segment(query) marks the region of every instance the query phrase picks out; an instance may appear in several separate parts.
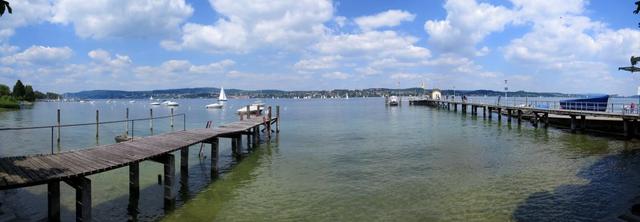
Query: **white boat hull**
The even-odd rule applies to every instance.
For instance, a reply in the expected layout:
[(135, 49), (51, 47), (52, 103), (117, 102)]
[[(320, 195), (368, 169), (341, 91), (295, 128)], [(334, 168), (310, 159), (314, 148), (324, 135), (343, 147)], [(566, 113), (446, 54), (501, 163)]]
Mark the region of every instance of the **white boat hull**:
[(223, 108), (224, 105), (223, 104), (215, 103), (213, 104), (211, 104), (204, 106), (208, 109), (218, 109)]

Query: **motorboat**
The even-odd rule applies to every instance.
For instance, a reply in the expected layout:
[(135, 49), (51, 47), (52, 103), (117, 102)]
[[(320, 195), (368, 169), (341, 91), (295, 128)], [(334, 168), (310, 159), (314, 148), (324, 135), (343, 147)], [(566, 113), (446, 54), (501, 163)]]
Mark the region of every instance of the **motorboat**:
[(219, 109), (223, 108), (224, 104), (222, 103), (212, 103), (214, 104), (209, 104), (205, 106), (205, 108), (210, 109)]
[(388, 105), (391, 106), (398, 106), (400, 102), (399, 98), (396, 96), (390, 96), (388, 100)]
[(159, 102), (151, 102), (150, 105), (161, 105), (161, 103)]
[[(249, 112), (255, 114), (260, 113), (264, 110), (264, 106), (262, 105), (253, 104), (249, 106)], [(237, 111), (239, 114), (243, 114), (247, 113), (247, 108), (246, 106), (237, 110)]]
[(179, 103), (173, 101), (169, 101), (165, 104), (168, 106), (179, 106)]

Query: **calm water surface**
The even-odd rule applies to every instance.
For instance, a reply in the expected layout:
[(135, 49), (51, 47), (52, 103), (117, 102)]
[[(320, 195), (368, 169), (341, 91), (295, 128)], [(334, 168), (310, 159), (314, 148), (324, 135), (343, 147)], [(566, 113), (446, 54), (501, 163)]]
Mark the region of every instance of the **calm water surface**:
[[(156, 184), (156, 176), (162, 173), (162, 165), (146, 161), (141, 166), (141, 187), (139, 213), (133, 216), (140, 220), (187, 221), (537, 221), (581, 221), (608, 217), (618, 212), (640, 195), (640, 153), (636, 152), (639, 143), (594, 135), (572, 134), (558, 128), (536, 129), (526, 124), (520, 127), (499, 122), (426, 107), (385, 107), (381, 98), (353, 99), (347, 100), (264, 100), (267, 104), (281, 106), (282, 120), (281, 133), (269, 144), (264, 144), (255, 152), (237, 164), (231, 159), (229, 141), (223, 140), (221, 151), (223, 176), (210, 184), (209, 161), (198, 161), (196, 146), (191, 149), (189, 185), (183, 188), (176, 182), (178, 208), (166, 216), (162, 208), (162, 187)], [(101, 120), (123, 119), (125, 107), (130, 107), (132, 118), (148, 117), (150, 108), (146, 100), (131, 104), (125, 101), (109, 104), (97, 100), (95, 104), (67, 103), (37, 103), (32, 109), (0, 113), (0, 127), (41, 125), (55, 123), (55, 109), (61, 106), (63, 123), (95, 122), (95, 110), (100, 108)], [(93, 215), (102, 221), (121, 221), (134, 217), (127, 214), (128, 192), (128, 169), (123, 168), (89, 177), (93, 183)], [(0, 201), (21, 219), (36, 220), (46, 218), (46, 186), (1, 192)], [(50, 133), (48, 129), (16, 132), (0, 132), (0, 155), (5, 156), (50, 152)], [(253, 100), (232, 100), (224, 110), (206, 110), (202, 108), (211, 100), (182, 100), (175, 113), (187, 113), (187, 128), (204, 127), (206, 120), (213, 120), (215, 125), (236, 120), (233, 111)], [(124, 132), (124, 124), (101, 125), (101, 138), (95, 140), (95, 126), (63, 129), (60, 150), (78, 149), (98, 144), (113, 143), (113, 136)], [(63, 188), (63, 219), (74, 220), (74, 191), (65, 184)], [(172, 131), (167, 120), (154, 121), (154, 134)], [(150, 135), (148, 122), (136, 122), (136, 135)], [(153, 115), (166, 115), (170, 111), (165, 107), (155, 107)], [(176, 118), (174, 131), (182, 129), (182, 119)]]

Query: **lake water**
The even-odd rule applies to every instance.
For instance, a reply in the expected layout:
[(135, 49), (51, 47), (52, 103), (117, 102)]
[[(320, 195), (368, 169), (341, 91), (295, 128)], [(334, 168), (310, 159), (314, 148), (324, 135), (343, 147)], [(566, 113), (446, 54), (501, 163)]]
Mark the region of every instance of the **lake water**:
[[(222, 176), (211, 184), (209, 176), (209, 161), (198, 161), (197, 146), (191, 148), (189, 185), (185, 188), (176, 183), (178, 208), (166, 216), (163, 210), (162, 187), (157, 182), (157, 175), (162, 173), (162, 165), (148, 161), (141, 163), (141, 192), (137, 220), (188, 221), (549, 221), (575, 221), (592, 220), (615, 215), (640, 196), (640, 143), (590, 134), (573, 134), (558, 128), (534, 128), (527, 124), (520, 126), (500, 122), (427, 107), (415, 106), (385, 107), (383, 98), (351, 98), (353, 99), (314, 100), (264, 99), (268, 105), (281, 105), (281, 133), (269, 144), (265, 144), (238, 163), (232, 161), (229, 140), (222, 138), (221, 157)], [(95, 122), (95, 110), (99, 108), (101, 121), (122, 119), (128, 106), (131, 118), (145, 118), (150, 115), (148, 101), (106, 103), (102, 100), (94, 103), (36, 103), (32, 109), (0, 112), (0, 127), (45, 125), (55, 123), (56, 109), (61, 108), (63, 123)], [(132, 218), (127, 212), (128, 194), (128, 171), (127, 167), (92, 176), (93, 217), (101, 221), (120, 221)], [(36, 220), (46, 218), (46, 185), (0, 192), (0, 202), (21, 220)], [(186, 128), (203, 128), (207, 120), (214, 120), (214, 126), (238, 120), (233, 111), (254, 100), (230, 100), (224, 110), (207, 110), (202, 107), (212, 100), (181, 100), (175, 113), (186, 113)], [(50, 152), (50, 129), (0, 132), (0, 156), (7, 156)], [(113, 136), (123, 133), (124, 123), (100, 126), (100, 138), (95, 140), (95, 126), (63, 129), (60, 146), (55, 146), (55, 150), (79, 149), (99, 144), (113, 143)], [(75, 206), (73, 189), (62, 185), (62, 220), (73, 220)], [(154, 124), (154, 134), (172, 131), (167, 120), (156, 120)], [(135, 135), (150, 135), (148, 120), (135, 123)], [(168, 107), (154, 107), (154, 115), (168, 115)], [(183, 121), (176, 116), (174, 130), (181, 130)]]

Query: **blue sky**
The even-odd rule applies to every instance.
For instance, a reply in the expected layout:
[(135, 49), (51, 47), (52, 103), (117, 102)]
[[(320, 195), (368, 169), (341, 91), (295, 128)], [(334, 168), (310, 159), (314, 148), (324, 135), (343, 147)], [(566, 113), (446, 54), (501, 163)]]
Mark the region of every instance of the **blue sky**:
[(96, 89), (142, 90), (190, 87), (219, 87), (249, 89), (271, 88), (288, 90), (389, 87), (415, 87), (424, 82), (428, 88), (484, 89), (501, 90), (506, 79), (511, 90), (548, 91), (578, 93), (604, 93), (630, 95), (636, 93), (640, 78), (617, 70), (617, 66), (627, 66), (631, 55), (640, 55), (640, 16), (632, 14), (633, 1), (602, 1), (568, 0), (546, 1), (514, 0), (484, 1), (474, 0), (418, 1), (238, 0), (216, 0), (202, 1), (168, 0), (145, 1), (133, 0), (25, 0), (11, 2), (15, 13), (0, 18), (0, 83), (12, 85), (18, 78), (43, 91), (69, 92)]

